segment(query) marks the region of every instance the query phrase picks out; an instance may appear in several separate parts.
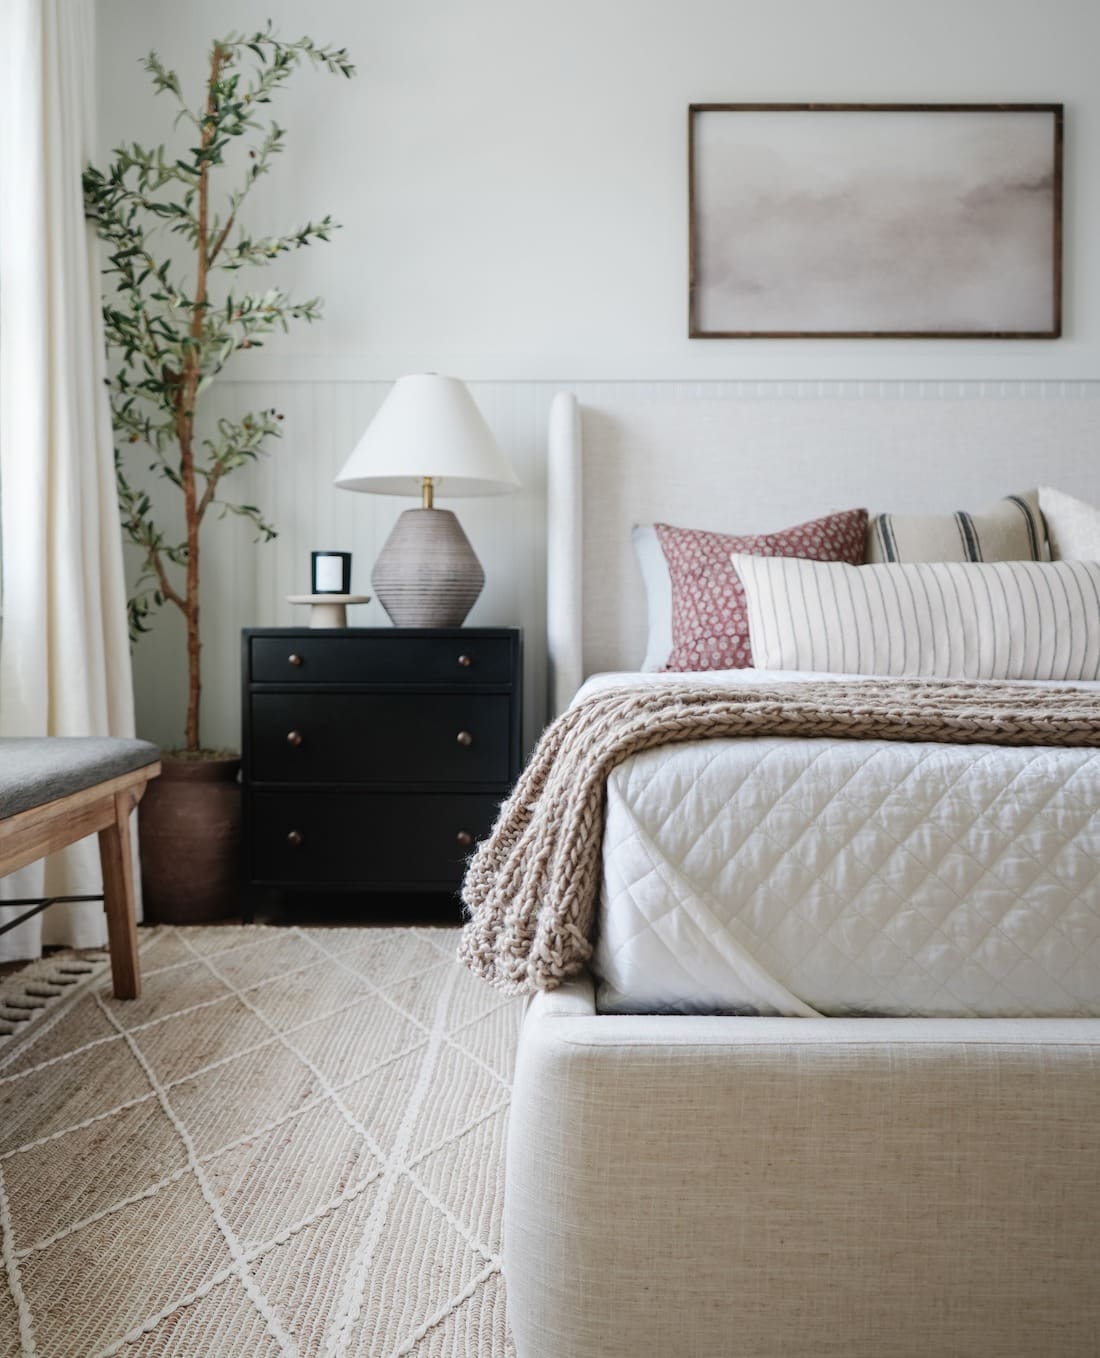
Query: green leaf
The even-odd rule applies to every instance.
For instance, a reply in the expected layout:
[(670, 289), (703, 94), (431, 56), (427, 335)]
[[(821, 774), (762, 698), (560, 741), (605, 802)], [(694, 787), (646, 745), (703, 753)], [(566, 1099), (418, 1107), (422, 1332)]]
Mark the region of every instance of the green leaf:
[[(103, 324), (112, 365), (107, 384), (116, 438), (114, 450), (120, 519), (124, 538), (137, 564), (127, 609), (132, 638), (150, 631), (153, 615), (167, 600), (161, 577), (175, 578), (174, 592), (186, 589), (180, 574), (188, 566), (188, 543), (167, 541), (155, 518), (162, 512), (176, 520), (179, 512), (168, 500), (184, 490), (185, 457), (192, 456), (195, 478), (212, 493), (225, 477), (263, 456), (282, 432), (273, 408), (213, 421), (206, 412), (205, 395), (228, 359), (239, 350), (263, 347), (266, 336), (299, 320), (310, 322), (320, 315), (319, 299), (296, 302), (282, 289), (251, 292), (237, 284), (222, 300), (212, 280), (206, 300), (194, 300), (194, 250), (212, 248), (213, 232), (203, 241), (196, 208), (200, 183), (206, 183), (216, 233), (237, 216), (253, 184), (268, 171), (285, 144), (285, 130), (275, 119), (263, 126), (257, 106), (270, 104), (296, 69), (306, 63), (346, 78), (355, 72), (345, 49), (318, 45), (306, 36), (290, 42), (280, 39), (271, 22), (247, 37), (234, 33), (212, 45), (222, 64), (193, 109), (186, 104), (178, 74), (151, 51), (143, 62), (154, 96), (167, 93), (179, 104), (172, 146), (145, 147), (134, 139), (115, 149), (103, 167), (87, 166), (82, 177), (85, 214), (103, 243)], [(336, 225), (328, 215), (287, 234), (255, 235), (241, 229), (212, 265), (237, 275), (318, 241), (328, 241)], [(221, 514), (242, 517), (252, 525), (258, 541), (271, 541), (276, 532), (254, 504), (215, 500)], [(249, 157), (234, 186), (222, 187), (227, 148), (244, 138)], [(188, 454), (180, 443), (181, 429), (191, 430)]]

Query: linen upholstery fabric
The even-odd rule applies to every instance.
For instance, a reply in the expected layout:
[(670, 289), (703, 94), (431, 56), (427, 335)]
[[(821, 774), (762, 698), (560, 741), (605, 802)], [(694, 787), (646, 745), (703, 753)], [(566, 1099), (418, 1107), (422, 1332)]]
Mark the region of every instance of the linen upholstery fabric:
[(733, 559), (744, 582), (755, 660), (761, 668), (982, 680), (1095, 680), (1100, 677), (1100, 563), (1072, 562), (912, 563), (847, 566), (739, 555)]
[[(859, 509), (833, 514), (774, 533), (751, 535), (735, 535), (656, 524), (652, 526), (665, 561), (669, 582), (672, 648), (656, 667), (676, 671), (698, 671), (750, 667), (753, 663), (742, 585), (730, 561), (732, 553), (807, 557), (814, 560), (860, 562), (863, 558), (867, 527), (867, 511)], [(654, 623), (663, 608), (664, 589), (659, 568), (642, 540), (640, 558), (649, 591), (650, 633), (647, 662), (654, 660), (665, 635)]]
[(873, 520), (867, 543), (867, 560), (871, 562), (1042, 560), (1046, 558), (1045, 532), (1038, 491), (1031, 490), (1006, 497), (981, 515), (961, 511), (943, 515), (880, 514)]
[(509, 1319), (519, 1358), (695, 1358), (899, 1358), (951, 1354), (955, 1358), (1093, 1358), (1100, 1343), (1100, 1294), (1094, 1275), (1100, 1232), (1100, 1020), (934, 1020), (595, 1016), (590, 980), (535, 997), (525, 1019), (517, 1058), (506, 1167), (504, 1265)]
[(1039, 498), (1048, 533), (1051, 555), (1054, 560), (1100, 560), (1100, 509), (1050, 487), (1040, 487)]
[(154, 762), (160, 757), (159, 749), (147, 741), (106, 738), (12, 738), (0, 738), (0, 818), (10, 817), (28, 809), (82, 790)]
[(615, 383), (591, 390), (583, 405), (568, 391), (550, 399), (547, 439), (547, 638), (552, 714), (565, 710), (585, 679), (597, 673), (637, 671), (646, 647), (646, 603), (631, 542), (631, 526), (658, 521), (742, 534), (810, 519), (827, 507), (860, 505), (930, 513), (957, 506), (982, 508), (1013, 487), (1034, 486), (1039, 478), (1097, 503), (1100, 386), (1012, 383), (982, 392), (966, 384), (865, 386), (859, 383), (693, 383)]

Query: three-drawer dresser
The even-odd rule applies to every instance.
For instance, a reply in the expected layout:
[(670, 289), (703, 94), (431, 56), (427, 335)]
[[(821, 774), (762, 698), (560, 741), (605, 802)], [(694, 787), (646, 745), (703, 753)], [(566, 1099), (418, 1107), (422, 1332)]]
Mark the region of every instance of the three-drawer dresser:
[(487, 833), (519, 772), (521, 728), (521, 632), (502, 628), (412, 629), (277, 629), (244, 630), (242, 740), (244, 870), (249, 904), (266, 890), (367, 892), (456, 891), (474, 844)]

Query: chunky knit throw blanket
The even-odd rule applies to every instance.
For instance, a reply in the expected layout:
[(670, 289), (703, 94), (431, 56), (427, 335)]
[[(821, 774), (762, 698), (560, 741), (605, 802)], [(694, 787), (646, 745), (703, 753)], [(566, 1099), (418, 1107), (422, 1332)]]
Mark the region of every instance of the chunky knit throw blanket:
[(739, 689), (662, 684), (616, 688), (596, 693), (575, 705), (548, 727), (491, 833), (471, 858), (462, 893), (470, 916), (460, 943), (460, 958), (482, 978), (513, 994), (554, 988), (579, 970), (590, 956), (600, 873), (606, 779), (614, 768), (632, 755), (661, 745), (699, 739), (776, 735), (962, 744), (1100, 746), (1100, 692), (993, 684), (889, 680), (828, 683), (812, 682)]

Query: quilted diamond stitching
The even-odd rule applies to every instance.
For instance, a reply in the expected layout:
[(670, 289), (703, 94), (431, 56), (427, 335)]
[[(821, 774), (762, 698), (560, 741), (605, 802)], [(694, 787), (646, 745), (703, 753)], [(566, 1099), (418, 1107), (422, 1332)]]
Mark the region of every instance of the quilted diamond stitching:
[[(694, 927), (707, 918), (743, 945), (786, 986), (816, 1008), (814, 984), (847, 986), (848, 996), (825, 995), (837, 1012), (1100, 1012), (1100, 975), (1088, 957), (1100, 951), (1097, 885), (1100, 865), (1100, 756), (1094, 752), (1012, 751), (1011, 779), (1004, 779), (1006, 751), (989, 747), (959, 749), (868, 742), (853, 759), (850, 742), (773, 740), (715, 741), (642, 755), (618, 768), (609, 783), (604, 919), (615, 917), (600, 939), (598, 960), (612, 1007), (640, 965), (661, 971), (662, 1002), (678, 996), (688, 1006), (714, 1006), (712, 959), (675, 955), (661, 935), (677, 936), (664, 916), (689, 900)], [(829, 961), (840, 980), (821, 982)]]

